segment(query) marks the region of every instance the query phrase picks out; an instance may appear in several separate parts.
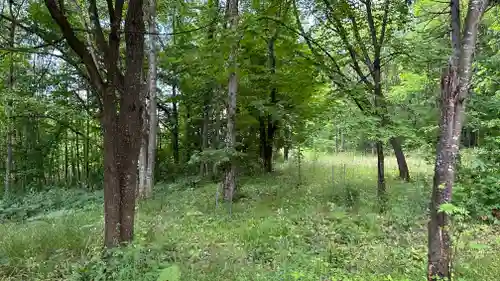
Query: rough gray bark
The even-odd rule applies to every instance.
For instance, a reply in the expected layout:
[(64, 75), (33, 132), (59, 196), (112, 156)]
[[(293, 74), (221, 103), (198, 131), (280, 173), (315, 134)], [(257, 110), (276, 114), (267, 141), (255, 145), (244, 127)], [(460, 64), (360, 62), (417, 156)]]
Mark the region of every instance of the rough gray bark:
[[(229, 152), (235, 152), (236, 138), (236, 131), (235, 127), (236, 119), (236, 104), (238, 85), (238, 78), (236, 73), (237, 67), (237, 56), (238, 44), (236, 40), (232, 45), (228, 62), (230, 70), (228, 86), (227, 107), (227, 127), (226, 146)], [(228, 201), (232, 201), (236, 188), (236, 163), (231, 155), (231, 160), (225, 172), (224, 183), (223, 187), (224, 191), (224, 199)], [(228, 0), (229, 27), (234, 37), (236, 35), (238, 24), (238, 0)]]
[[(138, 171), (137, 192), (137, 196), (142, 197), (145, 191), (146, 177), (147, 161), (148, 163), (147, 156), (148, 138), (149, 134), (148, 133), (147, 123), (148, 122), (144, 121), (141, 132), (142, 134), (141, 140), (141, 144), (138, 161)], [(143, 120), (148, 120), (147, 119), (147, 109), (143, 113)]]
[(444, 212), (439, 211), (441, 205), (452, 201), (452, 191), (455, 178), (456, 161), (459, 150), (459, 145), (465, 110), (465, 103), (470, 85), (471, 69), (478, 31), (478, 26), (484, 12), (488, 5), (488, 0), (470, 0), (462, 36), (460, 31), (459, 0), (451, 0), (452, 42), (453, 52), (447, 68), (443, 73), (441, 80), (441, 115), (439, 123), (440, 131), (435, 166), (433, 188), (430, 207), (430, 220), (428, 226), (428, 274), (427, 279), (431, 281), (444, 280), (451, 280), (451, 242), (449, 230), (449, 216)]
[(149, 0), (148, 31), (149, 29), (149, 46), (148, 61), (149, 65), (148, 72), (148, 76), (149, 100), (150, 102), (148, 110), (149, 116), (149, 128), (147, 152), (147, 162), (144, 187), (144, 192), (141, 196), (146, 198), (151, 196), (154, 183), (154, 174), (156, 155), (157, 139), (157, 122), (158, 124), (156, 95), (157, 89), (157, 67), (156, 58), (157, 54), (156, 39), (156, 0)]

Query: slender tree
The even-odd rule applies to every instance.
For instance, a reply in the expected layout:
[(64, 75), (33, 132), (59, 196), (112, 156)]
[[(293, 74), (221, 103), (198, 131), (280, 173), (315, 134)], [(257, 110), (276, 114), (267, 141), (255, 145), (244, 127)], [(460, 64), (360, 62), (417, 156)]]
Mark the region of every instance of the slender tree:
[[(237, 67), (237, 63), (238, 41), (234, 39), (233, 40), (228, 61), (229, 69), (228, 91), (227, 102), (227, 127), (226, 146), (229, 152), (234, 154), (236, 147), (236, 108), (237, 104), (236, 103), (238, 87)], [(230, 158), (231, 159), (225, 172), (224, 183), (224, 196), (225, 200), (230, 201), (232, 200), (236, 189), (236, 166), (233, 154)], [(232, 36), (235, 36), (237, 31), (239, 18), (238, 15), (238, 0), (229, 0), (227, 4), (228, 21)]]
[(149, 69), (148, 73), (149, 101), (150, 101), (148, 109), (149, 115), (149, 134), (147, 154), (147, 167), (146, 171), (144, 197), (151, 197), (154, 180), (154, 172), (156, 156), (157, 136), (158, 121), (156, 95), (157, 97), (157, 67), (156, 58), (157, 54), (156, 39), (156, 0), (149, 0), (148, 19), (149, 41), (149, 50), (148, 57)]
[[(11, 184), (11, 173), (13, 161), (12, 140), (12, 119), (10, 116), (11, 114), (12, 100), (8, 99), (5, 107), (5, 111), (7, 118), (7, 136), (6, 140), (7, 146), (7, 153), (5, 170), (4, 193), (6, 199), (9, 195)], [(12, 52), (10, 55), (9, 68), (9, 72), (7, 84), (11, 93), (14, 89), (14, 55)], [(16, 26), (14, 22), (11, 22), (9, 33), (9, 47), (14, 48), (15, 42)], [(14, 18), (13, 5), (13, 1), (9, 1), (9, 11), (11, 18)]]
[(449, 60), (448, 66), (443, 72), (441, 79), (441, 98), (440, 102), (441, 114), (439, 124), (440, 132), (437, 147), (433, 187), (430, 207), (430, 220), (428, 226), (428, 281), (451, 280), (451, 239), (449, 229), (449, 217), (447, 213), (440, 210), (441, 205), (452, 202), (452, 190), (455, 178), (456, 161), (459, 150), (459, 143), (464, 120), (465, 102), (468, 96), (472, 71), (472, 64), (480, 20), (488, 5), (488, 0), (470, 0), (462, 33), (460, 21), (460, 5), (459, 0), (452, 0), (450, 4), (451, 16), (451, 41), (453, 53)]

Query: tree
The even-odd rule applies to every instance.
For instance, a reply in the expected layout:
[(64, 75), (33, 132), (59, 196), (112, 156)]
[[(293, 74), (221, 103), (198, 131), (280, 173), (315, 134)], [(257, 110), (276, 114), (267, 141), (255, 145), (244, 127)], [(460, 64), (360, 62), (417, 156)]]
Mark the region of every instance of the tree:
[(154, 183), (154, 170), (156, 159), (157, 132), (158, 124), (156, 95), (157, 89), (157, 69), (156, 58), (157, 54), (156, 39), (156, 0), (150, 0), (149, 3), (149, 45), (148, 61), (149, 63), (149, 73), (148, 77), (149, 83), (149, 98), (150, 102), (149, 111), (149, 127), (148, 152), (148, 162), (146, 174), (146, 196), (150, 196), (151, 194)]
[[(387, 0), (383, 2), (375, 3), (369, 0), (358, 3), (343, 0), (339, 1), (322, 0), (317, 3), (319, 13), (325, 18), (324, 25), (320, 25), (314, 30), (306, 33), (300, 22), (298, 10), (295, 8), (296, 19), (299, 31), (306, 41), (319, 67), (323, 69), (334, 84), (341, 91), (346, 91), (361, 111), (367, 116), (379, 119), (376, 141), (378, 160), (378, 188), (382, 195), (385, 189), (383, 145), (384, 131), (393, 123), (389, 116), (389, 108), (382, 87), (383, 83), (382, 78), (383, 71), (382, 66), (390, 61), (398, 52), (391, 54), (387, 51), (391, 48), (391, 39), (394, 27), (405, 22), (407, 10), (406, 3)], [(409, 171), (399, 138), (395, 136), (389, 136), (390, 143), (393, 147), (398, 164), (400, 178), (409, 181)], [(335, 54), (331, 49), (330, 45), (339, 44), (350, 60), (348, 64), (343, 63), (344, 58)], [(312, 36), (316, 32), (334, 35), (334, 40), (320, 38), (316, 39)], [(361, 83), (367, 95), (359, 94), (359, 85)], [(322, 44), (320, 40), (327, 42)]]
[[(64, 3), (53, 0), (45, 0), (45, 4), (54, 21), (59, 27), (68, 45), (78, 56), (84, 64), (88, 80), (96, 93), (98, 93), (101, 106), (100, 113), (100, 119), (103, 130), (104, 154), (104, 190), (105, 202), (104, 206), (105, 228), (104, 244), (108, 247), (117, 246), (121, 243), (131, 241), (133, 236), (137, 175), (137, 160), (139, 155), (142, 123), (142, 113), (144, 109), (144, 92), (142, 78), (142, 71), (144, 58), (144, 35), (143, 0), (132, 0), (128, 2), (123, 33), (121, 29), (124, 5), (124, 0), (117, 0), (113, 8), (112, 1), (107, 1), (110, 28), (108, 40), (106, 41), (97, 9), (96, 0), (90, 1), (89, 10), (92, 26), (90, 31), (97, 46), (98, 53), (94, 54), (94, 49), (77, 36), (74, 28), (68, 19)], [(125, 69), (122, 74), (119, 66), (121, 37), (125, 33)]]
[[(6, 103), (5, 108), (5, 112), (7, 119), (7, 153), (5, 169), (4, 194), (4, 198), (8, 198), (10, 190), (11, 181), (11, 177), (12, 163), (13, 162), (12, 155), (12, 118), (10, 117), (11, 113), (12, 102), (10, 98)], [(10, 56), (9, 66), (8, 85), (10, 91), (13, 92), (14, 88), (14, 64), (13, 53), (11, 53)], [(11, 22), (9, 33), (9, 47), (14, 49), (15, 42), (16, 26), (14, 22)], [(12, 0), (9, 3), (9, 9), (10, 17), (14, 19), (13, 4)]]
[(451, 203), (453, 186), (455, 177), (456, 162), (459, 150), (461, 133), (463, 125), (465, 109), (465, 103), (469, 93), (473, 59), (476, 43), (479, 23), (488, 5), (488, 0), (470, 0), (464, 26), (462, 32), (460, 18), (460, 5), (459, 0), (452, 0), (450, 4), (451, 22), (451, 42), (453, 53), (449, 60), (448, 66), (443, 72), (441, 79), (441, 95), (440, 99), (441, 116), (439, 122), (439, 140), (437, 146), (434, 177), (430, 209), (430, 219), (428, 227), (428, 281), (435, 281), (444, 279), (451, 280), (451, 239), (449, 229), (449, 214), (440, 208), (445, 204)]
[[(234, 160), (236, 149), (236, 105), (238, 86), (237, 67), (238, 41), (235, 37), (232, 43), (228, 60), (229, 72), (227, 104), (227, 126), (226, 145), (227, 149), (230, 154), (230, 159), (225, 171), (224, 182), (224, 199), (228, 201), (232, 201), (236, 188), (236, 165)], [(230, 31), (232, 36), (236, 36), (239, 18), (238, 15), (238, 0), (229, 0), (227, 4), (228, 22)]]

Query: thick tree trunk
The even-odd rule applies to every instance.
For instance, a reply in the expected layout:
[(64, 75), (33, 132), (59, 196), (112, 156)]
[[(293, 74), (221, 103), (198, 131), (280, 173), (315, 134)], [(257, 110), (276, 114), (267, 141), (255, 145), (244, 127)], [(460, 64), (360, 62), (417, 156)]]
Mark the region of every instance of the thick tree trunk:
[(120, 132), (118, 156), (119, 166), (119, 173), (120, 186), (122, 198), (120, 228), (120, 232), (121, 242), (130, 242), (133, 238), (135, 208), (137, 173), (137, 161), (140, 150), (141, 135), (143, 120), (142, 116), (144, 109), (145, 94), (142, 78), (142, 72), (144, 57), (144, 37), (143, 0), (129, 1), (124, 29), (125, 30), (126, 54), (126, 64), (127, 68), (124, 77), (124, 87), (125, 91), (121, 94), (119, 118)]
[(397, 137), (393, 137), (389, 140), (393, 148), (396, 158), (398, 166), (399, 172), (399, 177), (407, 182), (411, 181), (410, 180), (409, 170), (408, 167), (405, 156), (402, 149), (400, 141)]
[(449, 216), (444, 212), (440, 211), (440, 205), (450, 203), (452, 198), (452, 191), (455, 178), (456, 161), (458, 154), (465, 109), (465, 103), (468, 93), (472, 69), (471, 68), (475, 48), (479, 22), (488, 4), (488, 0), (470, 0), (462, 37), (460, 41), (460, 21), (459, 0), (452, 0), (451, 4), (452, 32), (452, 40), (453, 54), (450, 60), (448, 68), (443, 73), (441, 81), (441, 115), (439, 124), (440, 130), (439, 142), (437, 146), (433, 188), (430, 207), (430, 220), (428, 226), (428, 281), (451, 280), (451, 242), (449, 230)]
[(105, 246), (109, 248), (118, 246), (121, 241), (120, 238), (120, 231), (119, 227), (121, 212), (120, 208), (121, 204), (121, 191), (119, 183), (118, 162), (117, 155), (118, 141), (117, 136), (118, 132), (116, 111), (114, 105), (110, 102), (114, 95), (114, 89), (108, 89), (109, 92), (104, 95), (109, 97), (104, 99), (104, 109), (101, 124), (103, 129), (104, 177), (104, 211), (105, 229), (104, 240)]
[[(230, 51), (229, 66), (231, 68), (228, 85), (227, 116), (227, 133), (226, 146), (231, 153), (235, 152), (236, 147), (236, 114), (238, 82), (238, 78), (236, 73), (237, 63), (237, 55), (238, 43), (234, 41)], [(228, 201), (232, 201), (236, 190), (236, 166), (234, 158), (234, 155), (231, 155), (229, 164), (225, 171), (224, 184), (224, 199)], [(238, 0), (228, 0), (229, 26), (235, 37), (238, 24)]]

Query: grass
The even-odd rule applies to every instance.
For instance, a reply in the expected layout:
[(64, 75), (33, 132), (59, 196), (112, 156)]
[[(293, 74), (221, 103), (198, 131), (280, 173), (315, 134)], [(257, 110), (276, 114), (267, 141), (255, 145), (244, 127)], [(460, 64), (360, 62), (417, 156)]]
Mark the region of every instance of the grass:
[[(281, 165), (274, 174), (239, 179), (239, 191), (246, 196), (232, 205), (231, 216), (225, 203), (215, 207), (216, 184), (202, 184), (195, 188), (185, 188), (182, 183), (157, 186), (154, 198), (138, 205), (135, 240), (132, 246), (103, 255), (101, 251), (103, 226), (102, 208), (99, 200), (66, 213), (48, 212), (29, 221), (8, 221), (0, 226), (0, 280), (157, 280), (160, 273), (170, 266), (177, 265), (182, 273), (180, 280), (198, 281), (259, 280), (377, 280), (418, 281), (425, 280), (426, 264), (426, 216), (430, 187), (428, 175), (432, 169), (417, 158), (409, 158), (410, 169), (416, 181), (409, 184), (396, 180), (396, 166), (392, 159), (387, 160), (387, 180), (390, 208), (384, 216), (377, 214), (375, 157), (344, 154), (333, 157), (308, 152), (299, 174), (296, 164)], [(469, 224), (456, 244), (457, 254), (454, 264), (456, 280), (469, 281), (499, 280), (500, 242), (495, 233), (498, 229), (493, 226)]]

